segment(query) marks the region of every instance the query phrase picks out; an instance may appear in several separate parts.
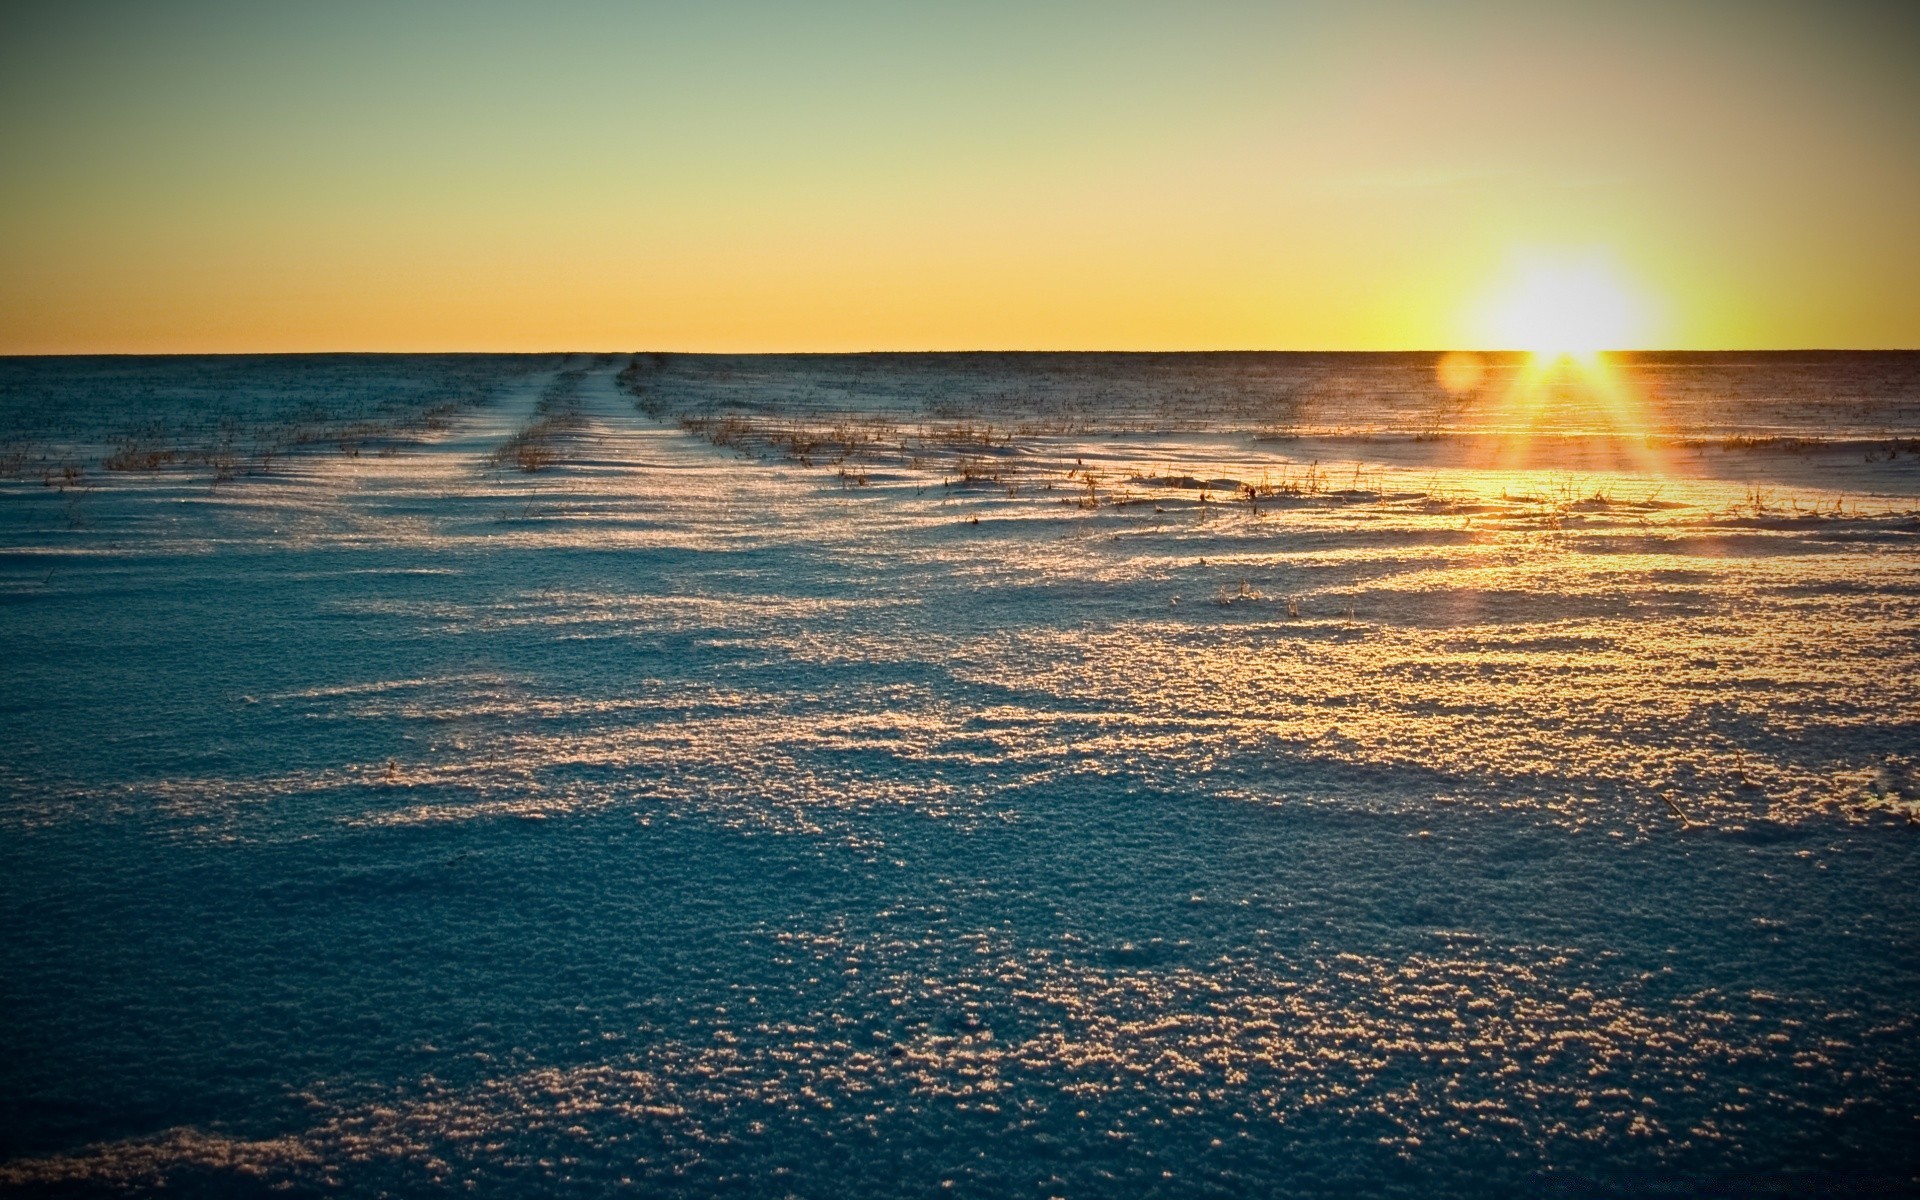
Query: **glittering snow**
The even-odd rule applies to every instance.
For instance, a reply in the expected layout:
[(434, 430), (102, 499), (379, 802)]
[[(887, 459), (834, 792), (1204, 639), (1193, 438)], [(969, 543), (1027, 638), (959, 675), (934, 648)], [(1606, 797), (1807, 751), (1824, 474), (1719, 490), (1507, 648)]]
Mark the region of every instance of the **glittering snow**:
[(1596, 375), (1493, 358), (1450, 393), (1427, 355), (980, 355), (20, 360), (0, 361), (0, 904), (0, 1189), (59, 1194), (177, 1189), (737, 1195), (1592, 1194), (1737, 1185), (1768, 1194), (1920, 1184), (1920, 355), (1643, 356)]

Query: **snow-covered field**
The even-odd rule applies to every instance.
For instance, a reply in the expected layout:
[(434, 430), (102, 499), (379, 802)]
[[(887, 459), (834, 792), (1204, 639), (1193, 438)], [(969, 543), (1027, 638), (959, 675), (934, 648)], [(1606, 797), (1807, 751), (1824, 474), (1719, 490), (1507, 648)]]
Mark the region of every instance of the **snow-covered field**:
[(1584, 371), (1422, 355), (976, 355), (0, 360), (0, 1189), (58, 1194), (171, 1189), (738, 1195), (1612, 1195), (1672, 1183), (1778, 1194), (1920, 1185), (1920, 354), (1647, 356)]

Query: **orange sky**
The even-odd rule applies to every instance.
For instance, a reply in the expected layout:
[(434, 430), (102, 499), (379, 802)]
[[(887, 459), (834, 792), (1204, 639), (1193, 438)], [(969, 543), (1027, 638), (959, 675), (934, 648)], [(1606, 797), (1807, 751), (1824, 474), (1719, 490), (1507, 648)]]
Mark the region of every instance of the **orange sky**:
[(187, 5), (79, 4), (0, 19), (0, 352), (640, 348), (738, 350), (913, 348), (1378, 348), (1490, 346), (1502, 335), (1485, 317), (1528, 262), (1596, 262), (1636, 296), (1641, 344), (1673, 347), (1920, 346), (1920, 72), (1920, 24), (1896, 8), (1770, 5), (1464, 5), (1442, 18), (1422, 5), (966, 5)]

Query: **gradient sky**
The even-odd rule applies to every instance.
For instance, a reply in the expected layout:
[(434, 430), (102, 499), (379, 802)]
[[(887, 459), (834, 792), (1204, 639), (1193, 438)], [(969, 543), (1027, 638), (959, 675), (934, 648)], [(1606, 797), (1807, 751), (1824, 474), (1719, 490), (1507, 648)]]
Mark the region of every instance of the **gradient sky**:
[(485, 349), (1400, 348), (1489, 345), (1483, 315), (1513, 273), (1540, 259), (1599, 263), (1646, 298), (1645, 344), (1678, 347), (1920, 346), (1920, 5), (1483, 4), (991, 4), (74, 3), (0, 6), (0, 352)]

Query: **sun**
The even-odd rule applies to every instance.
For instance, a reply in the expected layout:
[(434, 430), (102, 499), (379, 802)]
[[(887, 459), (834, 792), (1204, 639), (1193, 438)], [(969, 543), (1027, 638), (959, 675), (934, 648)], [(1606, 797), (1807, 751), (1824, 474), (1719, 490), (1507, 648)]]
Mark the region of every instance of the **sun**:
[(1647, 305), (1604, 259), (1558, 260), (1535, 258), (1520, 263), (1485, 311), (1483, 335), (1488, 344), (1499, 348), (1531, 351), (1537, 360), (1570, 357), (1591, 359), (1601, 351), (1644, 346), (1649, 322)]

